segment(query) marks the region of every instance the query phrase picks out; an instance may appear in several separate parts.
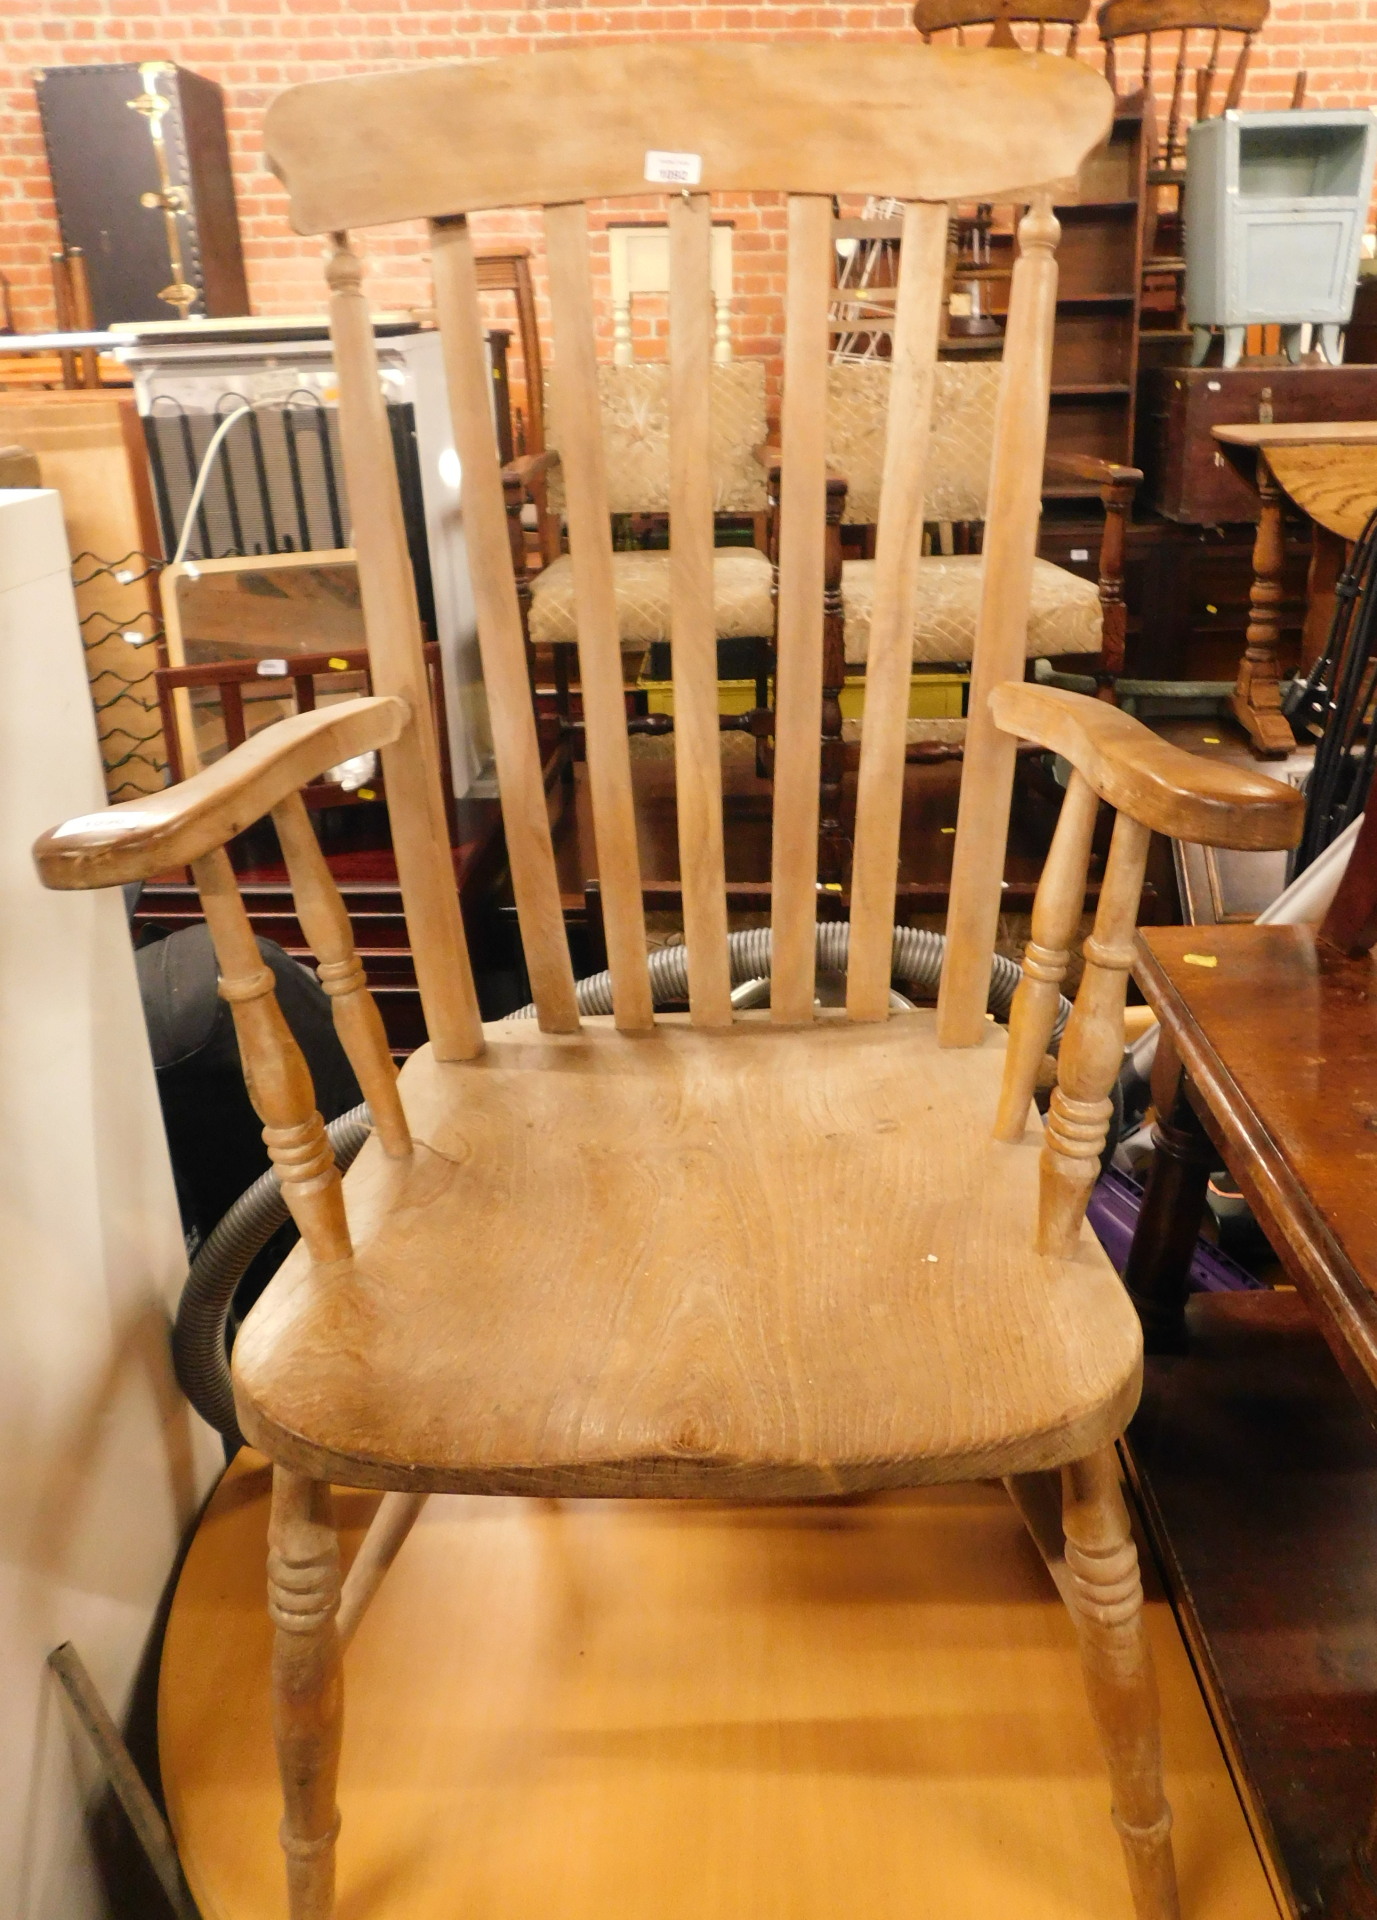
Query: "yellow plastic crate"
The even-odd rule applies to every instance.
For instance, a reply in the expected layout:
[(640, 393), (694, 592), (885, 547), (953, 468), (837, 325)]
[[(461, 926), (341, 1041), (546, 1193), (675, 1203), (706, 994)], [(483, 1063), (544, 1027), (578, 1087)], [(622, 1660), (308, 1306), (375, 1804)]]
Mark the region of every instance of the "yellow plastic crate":
[[(908, 716), (915, 719), (961, 718), (963, 713), (964, 690), (969, 681), (969, 675), (956, 673), (915, 673), (911, 680)], [(840, 696), (841, 711), (845, 719), (858, 719), (864, 714), (865, 680), (863, 675), (848, 676)]]
[[(718, 681), (718, 711), (724, 715), (738, 715), (751, 711), (756, 705), (756, 689), (754, 680), (742, 679)], [(673, 714), (674, 708), (672, 681), (642, 681), (637, 684), (646, 693), (648, 709), (651, 714)]]
[[(912, 676), (908, 712), (910, 718), (960, 718), (963, 713), (964, 690), (970, 677), (963, 673), (916, 673)], [(719, 714), (734, 715), (750, 711), (755, 706), (756, 692), (754, 680), (719, 680)], [(637, 684), (646, 694), (650, 714), (673, 714), (673, 681), (642, 680)], [(849, 675), (839, 698), (844, 719), (859, 719), (864, 711), (865, 677)]]

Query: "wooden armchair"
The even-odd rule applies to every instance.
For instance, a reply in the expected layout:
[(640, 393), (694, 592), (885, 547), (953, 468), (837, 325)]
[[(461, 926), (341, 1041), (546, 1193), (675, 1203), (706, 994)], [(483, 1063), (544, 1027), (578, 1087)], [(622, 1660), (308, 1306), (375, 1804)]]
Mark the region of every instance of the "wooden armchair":
[[(1129, 945), (1150, 830), (1243, 846), (1289, 845), (1299, 828), (1300, 797), (1256, 774), (1192, 760), (1105, 705), (1020, 685), (1038, 517), (1058, 229), (1050, 195), (1107, 129), (1112, 98), (1099, 76), (1062, 58), (904, 46), (668, 44), (587, 49), (330, 81), (291, 90), (270, 109), (265, 137), (300, 230), (333, 234), (328, 270), (345, 455), (377, 697), (282, 721), (181, 787), (57, 827), (36, 849), (48, 885), (112, 885), (184, 859), (194, 863), (265, 1136), (304, 1238), (248, 1318), (233, 1352), (237, 1417), (275, 1472), (268, 1579), (286, 1863), (292, 1920), (332, 1914), (344, 1647), (427, 1493), (780, 1500), (1004, 1475), (1074, 1616), (1139, 1920), (1174, 1920), (1176, 1895), (1139, 1574), (1113, 1447), (1139, 1395), (1141, 1331), (1120, 1282), (1083, 1222), (1119, 1062)], [(890, 1014), (892, 938), (913, 621), (949, 200), (1030, 195), (1012, 287), (944, 979), (938, 1009)], [(413, 592), (359, 263), (345, 229), (428, 218), (483, 657), (517, 907), (538, 1018), (481, 1027), (447, 851)], [(788, 192), (770, 1012), (734, 1017), (729, 989), (712, 584), (714, 507), (707, 429), (711, 194)], [(663, 1020), (652, 1009), (630, 777), (589, 274), (587, 199), (643, 195), (649, 149), (699, 156), (702, 183), (670, 199), (674, 281), (670, 416), (675, 752), (691, 1011)], [(467, 212), (508, 205), (544, 207), (590, 783), (605, 900), (614, 1015), (580, 1021), (564, 931), (489, 400)], [(831, 195), (839, 184), (904, 200), (904, 247), (873, 593), (845, 1011), (815, 1012), (817, 778), (821, 707)], [(344, 753), (381, 749), (429, 1039), (395, 1083), (341, 914), (295, 790)], [(270, 810), (376, 1127), (343, 1189), (221, 847), (231, 832)], [(1016, 739), (1026, 732), (1076, 768), (1042, 890), (1010, 1047), (985, 1015)], [(1120, 810), (1046, 1139), (1029, 1105), (1101, 797)], [(387, 1490), (342, 1589), (330, 1483)]]
[[(825, 596), (820, 823), (826, 879), (844, 880), (848, 845), (841, 819), (841, 788), (848, 746), (854, 755), (862, 722), (842, 718), (841, 695), (848, 676), (868, 666), (879, 564), (875, 558), (844, 559), (840, 526), (863, 527), (873, 551), (884, 472), (892, 361), (832, 364), (827, 371), (827, 441), (830, 478)], [(1000, 361), (952, 361), (934, 367), (933, 414), (923, 507), (930, 550), (917, 559), (912, 656), (914, 665), (966, 665), (974, 656), (985, 570), (980, 533), (989, 513), (994, 439), (1002, 377)], [(1110, 700), (1123, 663), (1126, 623), (1123, 577), (1126, 532), (1139, 471), (1085, 455), (1044, 454), (1043, 469), (1048, 481), (1098, 484), (1105, 515), (1095, 582), (1039, 558), (1034, 560), (1025, 652), (1027, 658), (1088, 654), (1103, 698)], [(906, 734), (913, 757), (933, 759), (960, 756), (966, 721), (913, 719)]]
[[(504, 471), (509, 536), (529, 644), (553, 652), (557, 709), (566, 732), (578, 732), (570, 709), (568, 665), (579, 634), (573, 557), (547, 542), (540, 566), (530, 567), (518, 527), (533, 488), (543, 480), (555, 531), (568, 506), (559, 449), (566, 431), (557, 380), (551, 382), (545, 429), (549, 445), (544, 457), (511, 462)], [(663, 521), (672, 508), (669, 432), (671, 369), (667, 361), (600, 365), (596, 372), (609, 513)], [(758, 453), (766, 437), (765, 367), (762, 361), (735, 360), (711, 366), (706, 398), (709, 410), (708, 460), (714, 517), (752, 519), (758, 541), (763, 536), (767, 506), (766, 473)], [(739, 643), (757, 686), (757, 706), (764, 709), (774, 617), (771, 562), (760, 544), (715, 545), (712, 557), (712, 617), (717, 640)], [(620, 646), (631, 665), (671, 639), (672, 562), (667, 547), (640, 547), (612, 553), (612, 580)]]
[[(1191, 122), (1238, 109), (1246, 82), (1253, 43), (1268, 18), (1271, 0), (1102, 0), (1096, 18), (1097, 33), (1105, 49), (1105, 75), (1118, 94), (1143, 102), (1150, 145), (1147, 175), (1147, 205), (1142, 268), (1144, 281), (1173, 285), (1178, 313), (1183, 303), (1185, 269), (1182, 224), (1188, 135)], [(1154, 54), (1165, 42), (1171, 58), (1173, 36), (1175, 41), (1167, 119), (1162, 126), (1155, 104)], [(1141, 40), (1141, 62), (1136, 71), (1122, 72), (1124, 42)], [(1290, 105), (1295, 109), (1304, 105), (1306, 73), (1296, 73)], [(1209, 338), (1198, 339), (1196, 351), (1203, 357)], [(1191, 71), (1192, 60), (1204, 54), (1203, 63)]]

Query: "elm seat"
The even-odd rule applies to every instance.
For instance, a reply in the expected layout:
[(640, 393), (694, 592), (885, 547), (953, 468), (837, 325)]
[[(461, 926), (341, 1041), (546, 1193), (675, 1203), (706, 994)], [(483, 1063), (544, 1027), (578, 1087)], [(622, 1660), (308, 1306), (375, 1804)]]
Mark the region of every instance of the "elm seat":
[(403, 1068), (402, 1089), (418, 1148), (411, 1161), (388, 1160), (372, 1139), (345, 1181), (355, 1257), (328, 1269), (295, 1252), (250, 1315), (233, 1350), (236, 1399), (244, 1434), (282, 1461), (353, 1484), (409, 1488), (618, 1495), (646, 1483), (674, 1496), (797, 1497), (1031, 1471), (1079, 1459), (1121, 1432), (1139, 1393), (1141, 1334), (1129, 1300), (1093, 1235), (1068, 1260), (1034, 1253), (1027, 1223), (1037, 1207), (1037, 1152), (990, 1140), (1005, 1052), (1001, 1030), (974, 1053), (939, 1049), (929, 1010), (877, 1026), (823, 1019), (814, 1030), (787, 1030), (753, 1015), (730, 1042), (667, 1019), (648, 1037), (626, 1037), (599, 1019), (577, 1035), (543, 1035), (532, 1020), (489, 1025), (480, 1060), (443, 1066), (424, 1048)]
[[(967, 663), (973, 656), (983, 568), (982, 555), (925, 556), (919, 564), (913, 645), (914, 663)], [(1099, 654), (1102, 646), (1102, 607), (1098, 585), (1040, 558), (1034, 559), (1026, 651), (1028, 659), (1069, 654)], [(844, 655), (847, 665), (863, 665), (868, 657), (876, 562), (872, 560), (844, 561), (841, 571)]]
[[(671, 638), (670, 554), (666, 551), (632, 551), (612, 554), (613, 582), (620, 640), (623, 649), (638, 650)], [(718, 548), (713, 555), (713, 614), (718, 639), (766, 638), (773, 632), (772, 569), (767, 556), (755, 548)], [(572, 558), (567, 553), (530, 578), (529, 635), (532, 645), (574, 644), (578, 638)]]

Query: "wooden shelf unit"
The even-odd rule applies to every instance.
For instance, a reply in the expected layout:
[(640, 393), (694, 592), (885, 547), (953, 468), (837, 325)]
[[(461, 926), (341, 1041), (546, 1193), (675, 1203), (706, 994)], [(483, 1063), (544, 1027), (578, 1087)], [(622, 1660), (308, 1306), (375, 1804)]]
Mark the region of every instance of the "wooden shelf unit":
[[(1115, 116), (1109, 139), (1081, 170), (1082, 198), (1054, 209), (1062, 229), (1058, 251), (1059, 279), (1048, 446), (1052, 452), (1089, 454), (1118, 463), (1133, 463), (1148, 149), (1140, 104), (1126, 103)], [(981, 282), (983, 311), (1001, 321), (1006, 314), (1015, 243), (1012, 226), (989, 233), (989, 261), (978, 268), (954, 268), (955, 283)], [(844, 329), (834, 322), (833, 332), (881, 336), (880, 353), (887, 352), (895, 287), (881, 282), (864, 295), (869, 314)], [(939, 347), (944, 359), (998, 358), (1003, 348), (1003, 332), (973, 336), (944, 334)], [(835, 238), (898, 241), (900, 222), (845, 220), (834, 223)], [(1072, 501), (1097, 497), (1095, 486), (1072, 484), (1047, 490), (1047, 499)]]
[[(1059, 277), (1048, 444), (1055, 453), (1083, 453), (1130, 465), (1134, 442), (1147, 151), (1141, 110), (1131, 106), (1116, 114), (1109, 139), (1081, 173), (1082, 198), (1054, 209), (1062, 230), (1058, 249)], [(992, 233), (985, 308), (998, 317), (1005, 311), (1015, 235), (1007, 231)], [(943, 351), (955, 357), (999, 353), (1003, 337), (943, 342)], [(1094, 488), (1067, 486), (1048, 490), (1050, 499), (1074, 499), (1092, 496)]]

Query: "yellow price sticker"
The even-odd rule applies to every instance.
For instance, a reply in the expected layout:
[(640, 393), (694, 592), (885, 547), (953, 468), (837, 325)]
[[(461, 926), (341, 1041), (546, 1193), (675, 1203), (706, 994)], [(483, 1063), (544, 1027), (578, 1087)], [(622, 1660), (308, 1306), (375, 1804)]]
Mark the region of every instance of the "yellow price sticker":
[(375, 789), (365, 787), (358, 788), (358, 798), (363, 801), (371, 801), (377, 798)]
[(347, 671), (349, 668), (349, 663), (344, 658), (338, 657), (331, 657), (328, 661), (328, 667), (333, 670), (340, 671)]
[(1218, 963), (1218, 956), (1196, 953), (1187, 953), (1182, 956), (1185, 963), (1208, 968), (1215, 968)]

